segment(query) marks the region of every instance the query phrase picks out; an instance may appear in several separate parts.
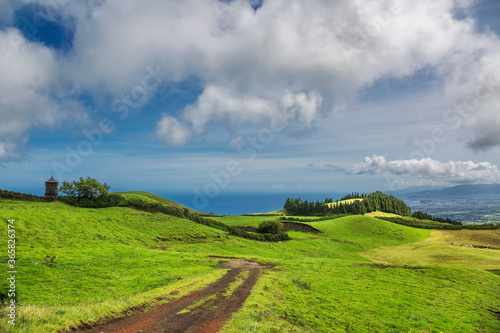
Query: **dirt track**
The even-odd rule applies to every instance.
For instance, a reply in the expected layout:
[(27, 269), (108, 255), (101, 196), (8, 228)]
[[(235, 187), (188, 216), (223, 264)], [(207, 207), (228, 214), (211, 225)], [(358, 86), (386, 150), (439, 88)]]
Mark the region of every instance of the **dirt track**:
[[(230, 318), (231, 314), (239, 310), (250, 293), (260, 274), (260, 265), (254, 262), (242, 261), (221, 262), (218, 267), (230, 269), (222, 278), (203, 288), (171, 302), (163, 304), (147, 312), (136, 313), (124, 318), (118, 319), (106, 324), (99, 325), (91, 328), (72, 331), (76, 333), (105, 333), (164, 332), (172, 333), (181, 332), (197, 332), (208, 333), (217, 332), (225, 321)], [(231, 283), (236, 281), (237, 276), (245, 269), (249, 270), (248, 277), (229, 295), (223, 295)], [(178, 313), (181, 311), (212, 295), (206, 302), (188, 312)]]

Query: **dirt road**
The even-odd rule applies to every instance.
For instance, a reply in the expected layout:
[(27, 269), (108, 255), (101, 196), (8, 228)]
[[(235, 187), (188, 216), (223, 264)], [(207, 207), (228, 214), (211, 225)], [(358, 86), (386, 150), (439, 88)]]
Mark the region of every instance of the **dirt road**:
[[(231, 314), (239, 310), (250, 293), (260, 274), (261, 265), (255, 262), (241, 261), (220, 262), (219, 267), (230, 269), (223, 277), (202, 289), (193, 292), (172, 302), (166, 303), (146, 312), (132, 314), (131, 316), (115, 320), (109, 323), (90, 328), (72, 331), (76, 333), (133, 333), (137, 332), (152, 333), (166, 332), (170, 333), (183, 332), (210, 333), (218, 331), (224, 322), (230, 318)], [(244, 280), (232, 293), (228, 292), (231, 283), (235, 282), (242, 271), (248, 269), (248, 275)]]

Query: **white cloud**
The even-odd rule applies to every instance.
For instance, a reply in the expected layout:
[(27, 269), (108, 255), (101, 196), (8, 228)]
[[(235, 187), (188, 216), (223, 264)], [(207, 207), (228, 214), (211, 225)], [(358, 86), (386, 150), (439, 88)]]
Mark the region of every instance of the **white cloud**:
[(491, 70), (488, 75), (483, 75), (483, 79), (477, 83), (473, 93), (468, 94), (461, 102), (460, 106), (464, 115), (464, 128), (472, 133), (472, 137), (467, 141), (467, 145), (475, 151), (488, 150), (496, 146), (500, 146), (500, 74), (500, 58), (495, 60), (497, 66), (489, 66), (483, 70)]
[(4, 141), (4, 148), (3, 158), (19, 159), (22, 150), (26, 142), (28, 133), (32, 127), (43, 128), (54, 128), (60, 125), (65, 120), (81, 116), (81, 110), (78, 104), (73, 101), (65, 94), (64, 81), (61, 77), (61, 70), (57, 57), (53, 51), (43, 45), (26, 41), (17, 29), (0, 30), (0, 112), (1, 117), (0, 128), (0, 140)]
[[(202, 133), (208, 121), (216, 121), (236, 126), (246, 121), (259, 122), (288, 106), (297, 108), (297, 120), (309, 126), (316, 118), (319, 110), (333, 110), (353, 96), (354, 92), (382, 78), (411, 76), (420, 69), (431, 68), (444, 77), (446, 82), (443, 88), (450, 103), (464, 94), (458, 90), (464, 83), (475, 81), (476, 75), (489, 65), (488, 60), (498, 58), (497, 38), (493, 35), (481, 35), (475, 32), (475, 23), (472, 19), (457, 20), (454, 15), (457, 8), (471, 6), (471, 1), (401, 1), (393, 2), (272, 0), (264, 2), (261, 8), (254, 12), (249, 1), (237, 0), (227, 3), (216, 0), (199, 1), (195, 0), (178, 1), (152, 0), (147, 4), (130, 0), (107, 0), (100, 6), (92, 8), (92, 15), (80, 17), (75, 36), (75, 56), (73, 60), (75, 84), (83, 89), (99, 92), (104, 88), (110, 93), (117, 93), (134, 85), (144, 73), (144, 67), (159, 64), (168, 75), (166, 81), (177, 82), (193, 75), (206, 84), (196, 103), (187, 107), (184, 116), (193, 126), (197, 133)], [(489, 111), (470, 117), (481, 124), (467, 127), (472, 131), (486, 123)]]
[[(266, 0), (256, 12), (251, 6), (252, 1), (238, 0), (227, 2), (216, 0), (151, 0), (146, 4), (133, 0), (104, 0), (88, 2), (68, 2), (61, 6), (62, 23), (75, 16), (74, 50), (66, 56), (56, 56), (54, 51), (43, 46), (22, 40), (20, 58), (8, 58), (0, 53), (0, 61), (8, 63), (6, 75), (0, 77), (0, 86), (11, 110), (18, 108), (17, 116), (10, 110), (5, 118), (6, 129), (0, 128), (0, 138), (12, 141), (15, 133), (26, 133), (32, 126), (55, 127), (68, 117), (68, 99), (49, 95), (49, 91), (64, 92), (66, 88), (55, 85), (57, 81), (68, 82), (79, 93), (90, 93), (96, 96), (120, 96), (142, 81), (147, 66), (160, 68), (166, 73), (164, 83), (174, 83), (193, 77), (201, 82), (203, 90), (194, 103), (186, 107), (182, 116), (198, 135), (205, 131), (208, 123), (215, 121), (235, 127), (248, 122), (257, 123), (285, 112), (291, 113), (295, 121), (310, 129), (321, 113), (343, 108), (358, 90), (371, 85), (379, 79), (410, 77), (423, 68), (429, 70), (444, 80), (442, 99), (451, 105), (473, 91), (479, 76), (499, 68), (500, 50), (498, 37), (492, 34), (479, 34), (472, 19), (457, 20), (454, 15), (458, 7), (468, 8), (473, 2), (462, 0), (380, 1)], [(500, 123), (498, 116), (498, 88), (493, 97), (481, 103), (480, 108), (461, 121), (464, 130), (473, 136), (467, 144), (474, 149), (484, 149), (500, 145), (497, 128)], [(162, 132), (158, 135), (166, 142), (178, 145), (188, 142), (191, 135), (185, 124), (180, 126), (174, 138)], [(0, 49), (10, 48), (7, 36), (16, 32), (0, 32)], [(175, 127), (171, 118), (165, 118), (165, 126)], [(18, 84), (18, 93), (12, 93), (12, 83)]]
[(434, 160), (430, 158), (418, 159), (388, 161), (384, 156), (373, 155), (372, 157), (365, 157), (364, 161), (353, 166), (348, 171), (349, 174), (374, 174), (387, 173), (399, 176), (413, 176), (419, 178), (435, 181), (460, 183), (464, 182), (487, 183), (492, 183), (500, 181), (500, 173), (497, 166), (486, 162), (475, 163), (471, 161), (450, 161), (445, 163)]
[(184, 124), (180, 122), (175, 118), (170, 116), (164, 115), (161, 120), (157, 124), (157, 128), (156, 133), (157, 137), (161, 140), (168, 146), (180, 146), (186, 144), (190, 140), (191, 136), (191, 130)]
[(309, 126), (312, 122), (322, 102), (322, 97), (315, 92), (306, 93), (302, 92), (294, 93), (288, 91), (281, 93), (277, 92), (275, 96), (258, 97), (250, 94), (241, 93), (236, 91), (214, 86), (208, 86), (200, 96), (195, 104), (186, 107), (185, 114), (185, 118), (192, 123), (196, 131), (199, 133), (203, 132), (206, 124), (212, 119), (221, 122), (226, 122), (232, 125), (238, 125), (248, 121), (256, 123), (275, 115), (286, 115), (286, 120), (296, 119)]

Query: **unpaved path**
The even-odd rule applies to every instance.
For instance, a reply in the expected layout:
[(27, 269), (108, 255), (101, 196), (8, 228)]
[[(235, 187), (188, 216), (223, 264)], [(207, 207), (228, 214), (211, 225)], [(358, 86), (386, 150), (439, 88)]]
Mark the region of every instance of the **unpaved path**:
[[(250, 293), (260, 274), (260, 268), (265, 267), (255, 262), (243, 261), (220, 262), (219, 267), (230, 269), (223, 277), (202, 289), (193, 292), (172, 302), (166, 303), (146, 312), (136, 313), (124, 318), (117, 319), (111, 322), (86, 329), (82, 329), (72, 332), (79, 333), (133, 333), (138, 332), (149, 333), (158, 332), (173, 333), (182, 332), (191, 333), (208, 333), (217, 332), (225, 321), (229, 319), (232, 313), (238, 311)], [(229, 295), (225, 295), (229, 286), (245, 268), (249, 270), (248, 277)], [(205, 299), (204, 304), (182, 313), (179, 312)]]

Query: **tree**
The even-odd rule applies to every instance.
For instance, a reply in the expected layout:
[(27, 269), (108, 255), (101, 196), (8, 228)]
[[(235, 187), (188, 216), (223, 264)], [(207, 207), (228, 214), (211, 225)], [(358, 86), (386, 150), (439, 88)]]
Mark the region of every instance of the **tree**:
[(85, 180), (82, 176), (78, 181), (74, 181), (71, 183), (65, 181), (59, 189), (58, 191), (72, 197), (76, 197), (79, 203), (81, 198), (94, 199), (92, 198), (104, 195), (108, 193), (110, 186), (105, 183), (101, 184), (96, 180), (92, 178), (88, 177)]
[(264, 222), (260, 223), (257, 229), (257, 232), (261, 233), (278, 234), (283, 233), (284, 231), (283, 225), (281, 222), (277, 221), (262, 221)]

